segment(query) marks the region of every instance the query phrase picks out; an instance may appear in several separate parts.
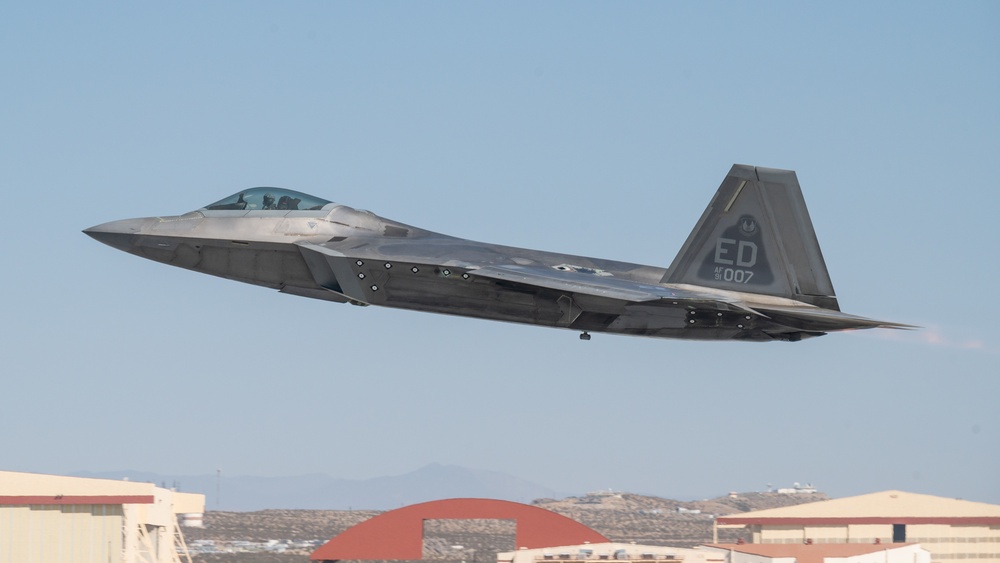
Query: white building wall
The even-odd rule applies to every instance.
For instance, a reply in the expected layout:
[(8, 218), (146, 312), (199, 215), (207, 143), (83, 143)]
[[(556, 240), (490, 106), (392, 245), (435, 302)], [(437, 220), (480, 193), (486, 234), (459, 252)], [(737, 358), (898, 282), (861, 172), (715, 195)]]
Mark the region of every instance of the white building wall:
[(863, 543), (867, 544), (874, 543), (877, 538), (883, 541), (891, 541), (892, 533), (891, 525), (879, 524), (847, 524), (847, 536), (846, 543)]
[(805, 526), (803, 529), (804, 542), (810, 540), (814, 543), (847, 543), (848, 537), (848, 528), (845, 526)]
[[(918, 545), (894, 546), (890, 545), (883, 549), (878, 549), (866, 554), (844, 557), (823, 557), (823, 563), (931, 563), (930, 553)], [(776, 557), (741, 552), (736, 549), (728, 550), (718, 547), (703, 546), (706, 551), (723, 554), (725, 563), (796, 563), (796, 556)], [(811, 556), (810, 560), (814, 560)]]
[(737, 552), (733, 551), (726, 556), (726, 563), (796, 563), (796, 557), (781, 557), (773, 558), (760, 555)]
[(959, 560), (1000, 562), (1000, 527), (977, 525), (952, 526), (948, 525), (908, 525), (907, 530), (907, 542), (918, 542), (932, 552), (932, 561), (946, 563)]
[[(906, 543), (918, 543), (931, 553), (931, 562), (936, 563), (949, 563), (956, 561), (1000, 562), (1000, 527), (979, 525), (914, 524), (908, 524), (906, 528)], [(893, 545), (892, 540), (893, 530), (891, 524), (873, 524), (869, 525), (793, 526), (752, 526), (753, 543), (771, 543), (788, 544), (799, 543), (811, 538), (816, 543), (852, 543), (873, 544), (877, 540), (888, 547)]]
[[(175, 550), (176, 513), (204, 513), (204, 495), (178, 493), (149, 484), (99, 479), (65, 477), (0, 471), (0, 497), (12, 497), (11, 504), (0, 506), (0, 563), (173, 563), (190, 560)], [(59, 499), (66, 497), (137, 497), (153, 497), (153, 503), (143, 502), (135, 504), (60, 504)], [(17, 503), (19, 497), (26, 502), (51, 502), (47, 504), (26, 505)]]
[(769, 525), (767, 526), (762, 526), (754, 532), (753, 543), (777, 543), (781, 544), (794, 543), (803, 543), (806, 538), (804, 526), (783, 526)]
[(838, 558), (840, 557), (829, 557), (825, 558), (824, 563), (931, 563), (931, 556), (929, 552), (918, 545), (909, 545), (911, 546), (894, 547), (888, 546), (885, 550), (857, 556)]
[(112, 505), (33, 505), (29, 506), (0, 506), (0, 563), (104, 563), (121, 561), (122, 547), (122, 527), (123, 521), (121, 507)]
[[(626, 563), (630, 560), (660, 561), (664, 563), (670, 560), (680, 560), (684, 563), (722, 563), (722, 558), (716, 554), (704, 549), (680, 548), (618, 543), (611, 542), (529, 549), (497, 553), (497, 563), (558, 563), (565, 560), (569, 563)], [(615, 559), (616, 552), (622, 554), (626, 559)], [(564, 558), (563, 554), (569, 556)]]

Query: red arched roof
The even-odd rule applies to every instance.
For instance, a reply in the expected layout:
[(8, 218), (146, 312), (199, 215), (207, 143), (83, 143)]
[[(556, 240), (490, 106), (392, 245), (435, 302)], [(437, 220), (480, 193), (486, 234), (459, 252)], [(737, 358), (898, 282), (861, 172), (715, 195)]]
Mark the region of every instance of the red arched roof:
[(516, 520), (516, 549), (549, 547), (590, 543), (609, 542), (604, 536), (576, 521), (545, 509), (509, 501), (465, 498), (434, 501), (412, 505), (384, 513), (354, 526), (335, 537), (311, 554), (311, 560), (326, 561), (347, 559), (364, 560), (418, 560), (423, 558), (423, 521), (430, 519), (483, 519)]

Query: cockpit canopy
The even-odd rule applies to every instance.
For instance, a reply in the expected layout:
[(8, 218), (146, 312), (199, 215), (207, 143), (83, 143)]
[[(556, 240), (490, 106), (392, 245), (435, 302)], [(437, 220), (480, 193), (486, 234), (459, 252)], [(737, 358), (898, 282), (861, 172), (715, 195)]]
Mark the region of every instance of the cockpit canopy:
[(281, 188), (267, 187), (257, 187), (242, 191), (205, 207), (206, 210), (239, 210), (250, 211), (273, 210), (319, 210), (331, 203), (330, 201), (296, 191)]

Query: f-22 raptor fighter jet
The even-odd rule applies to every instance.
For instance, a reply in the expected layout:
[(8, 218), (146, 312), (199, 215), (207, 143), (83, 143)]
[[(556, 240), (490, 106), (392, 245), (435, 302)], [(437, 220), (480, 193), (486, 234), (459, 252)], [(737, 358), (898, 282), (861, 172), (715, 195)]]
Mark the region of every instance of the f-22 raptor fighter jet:
[(734, 165), (669, 268), (664, 268), (476, 242), (432, 232), (309, 195), (280, 188), (252, 188), (184, 215), (121, 220), (96, 226), (83, 231), (99, 241), (132, 254), (179, 267), (297, 295), (354, 305), (374, 305), (571, 329), (588, 341), (592, 332), (701, 340), (794, 341), (835, 331), (871, 328), (911, 328), (901, 324), (842, 314), (794, 171)]

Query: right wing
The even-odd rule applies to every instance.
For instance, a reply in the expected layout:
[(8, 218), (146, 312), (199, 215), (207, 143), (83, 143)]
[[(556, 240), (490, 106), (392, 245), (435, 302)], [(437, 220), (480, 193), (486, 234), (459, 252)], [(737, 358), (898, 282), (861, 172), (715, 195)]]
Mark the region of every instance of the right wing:
[(707, 310), (747, 313), (768, 319), (781, 325), (814, 332), (874, 328), (912, 329), (914, 326), (871, 319), (811, 305), (782, 305), (744, 301), (715, 293), (702, 292), (686, 289), (641, 283), (623, 279), (536, 267), (508, 265), (504, 266), (490, 266), (469, 271), (469, 275), (506, 281), (534, 287), (538, 287), (622, 301), (627, 304), (656, 303)]
[(510, 282), (533, 287), (537, 287), (593, 296), (633, 303), (657, 302), (663, 300), (670, 301), (672, 305), (696, 305), (702, 308), (737, 311), (760, 314), (738, 300), (725, 298), (719, 295), (642, 283), (613, 277), (588, 274), (572, 271), (562, 271), (544, 267), (506, 265), (504, 266), (490, 266), (469, 270), (468, 274), (472, 276)]

